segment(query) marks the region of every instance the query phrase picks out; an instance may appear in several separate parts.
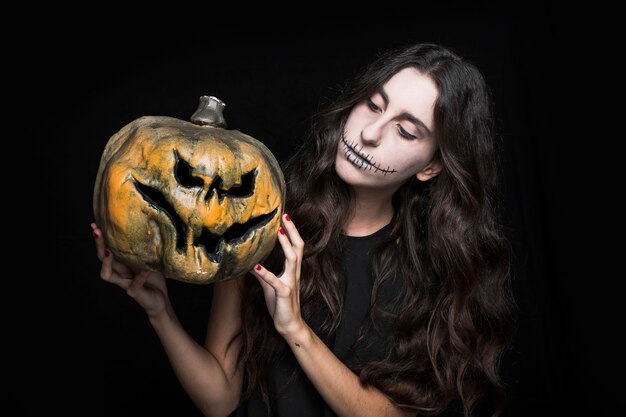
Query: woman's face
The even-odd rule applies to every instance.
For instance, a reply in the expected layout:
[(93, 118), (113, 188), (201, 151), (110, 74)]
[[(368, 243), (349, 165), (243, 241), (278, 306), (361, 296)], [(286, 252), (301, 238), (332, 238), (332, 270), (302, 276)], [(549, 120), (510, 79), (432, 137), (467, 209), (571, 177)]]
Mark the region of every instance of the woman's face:
[(432, 80), (413, 68), (405, 68), (397, 73), (386, 82), (381, 89), (366, 100), (354, 106), (347, 120), (344, 135), (339, 144), (335, 164), (338, 175), (347, 183), (355, 187), (393, 187), (397, 188), (409, 178), (416, 175), (419, 180), (425, 181), (440, 173), (440, 163), (433, 159), (436, 149), (433, 133), (433, 111), (435, 102), (438, 96), (438, 89)]

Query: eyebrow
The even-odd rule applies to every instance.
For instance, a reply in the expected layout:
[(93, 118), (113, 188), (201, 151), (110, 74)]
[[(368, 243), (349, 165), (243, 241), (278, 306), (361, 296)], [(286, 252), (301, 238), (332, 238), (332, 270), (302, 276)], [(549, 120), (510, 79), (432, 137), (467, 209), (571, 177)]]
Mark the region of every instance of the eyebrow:
[[(428, 135), (432, 135), (431, 130), (427, 127), (425, 123), (418, 118), (407, 112), (403, 112), (399, 117), (403, 119), (413, 123), (425, 129)], [(377, 92), (381, 95), (384, 101), (386, 106), (388, 106), (390, 101), (388, 95), (382, 86)]]

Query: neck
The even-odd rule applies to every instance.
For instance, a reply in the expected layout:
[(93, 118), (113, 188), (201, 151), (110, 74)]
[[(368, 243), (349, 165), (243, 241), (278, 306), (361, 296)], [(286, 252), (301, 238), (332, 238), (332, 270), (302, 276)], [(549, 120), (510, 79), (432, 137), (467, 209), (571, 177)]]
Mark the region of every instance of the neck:
[(374, 193), (355, 190), (355, 206), (353, 214), (348, 220), (343, 228), (343, 233), (349, 236), (359, 237), (360, 236), (367, 236), (379, 230), (390, 222), (394, 213), (391, 199), (392, 195), (388, 195), (378, 192)]

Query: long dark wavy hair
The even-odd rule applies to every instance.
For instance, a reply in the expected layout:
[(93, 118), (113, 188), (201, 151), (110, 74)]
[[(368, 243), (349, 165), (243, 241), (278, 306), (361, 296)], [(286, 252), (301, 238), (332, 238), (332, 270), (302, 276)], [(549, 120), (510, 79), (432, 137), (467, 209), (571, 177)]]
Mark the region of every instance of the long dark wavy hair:
[[(404, 289), (395, 309), (392, 349), (385, 360), (364, 364), (355, 370), (364, 384), (371, 384), (389, 396), (399, 406), (428, 416), (443, 412), (453, 401), (461, 403), (465, 416), (470, 416), (485, 393), (496, 394), (503, 400), (492, 412), (499, 416), (505, 396), (505, 389), (498, 372), (500, 356), (507, 345), (511, 331), (511, 300), (508, 288), (509, 246), (499, 227), (496, 213), (497, 191), (494, 140), (489, 94), (482, 76), (476, 68), (446, 48), (431, 44), (419, 44), (383, 54), (361, 73), (330, 107), (315, 117), (309, 137), (285, 167), (287, 178), (286, 212), (290, 214), (306, 244), (301, 277), (301, 307), (305, 319), (321, 304), (327, 313), (322, 331), (335, 332), (341, 319), (343, 302), (339, 284), (342, 247), (341, 231), (353, 210), (353, 197), (350, 187), (339, 178), (334, 167), (338, 144), (351, 109), (371, 96), (398, 71), (411, 67), (430, 77), (438, 87), (439, 95), (434, 108), (434, 133), (442, 169), (438, 176), (424, 183), (412, 177), (393, 195), (395, 223), (389, 239), (379, 249), (373, 261), (375, 280), (371, 301), (374, 306), (380, 284), (396, 276), (402, 277)], [(245, 369), (243, 400), (259, 387), (267, 400), (267, 378), (272, 364), (287, 346), (275, 330), (258, 283), (249, 278), (245, 284), (242, 308), (242, 348), (239, 358)], [(277, 248), (266, 264), (277, 272), (282, 268), (281, 250)]]

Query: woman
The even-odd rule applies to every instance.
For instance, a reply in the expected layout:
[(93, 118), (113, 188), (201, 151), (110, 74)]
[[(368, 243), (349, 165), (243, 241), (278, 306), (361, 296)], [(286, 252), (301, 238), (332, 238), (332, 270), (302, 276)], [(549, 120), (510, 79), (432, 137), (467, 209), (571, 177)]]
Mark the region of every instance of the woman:
[(276, 248), (264, 266), (258, 265), (250, 272), (256, 279), (243, 277), (216, 284), (205, 344), (200, 346), (182, 329), (169, 303), (164, 277), (146, 270), (136, 274), (113, 259), (96, 224), (92, 225), (102, 266), (102, 278), (123, 288), (145, 309), (184, 388), (206, 416), (266, 416), (397, 416), (436, 415), (456, 408), (469, 417), (486, 393), (504, 398), (503, 384), (497, 373), (498, 361), (510, 334), (510, 302), (507, 293), (507, 243), (498, 228), (495, 213), (496, 172), (488, 93), (482, 77), (472, 65), (438, 45), (420, 44), (385, 54), (368, 67), (329, 109), (319, 115), (306, 142), (287, 165), (287, 204)]

